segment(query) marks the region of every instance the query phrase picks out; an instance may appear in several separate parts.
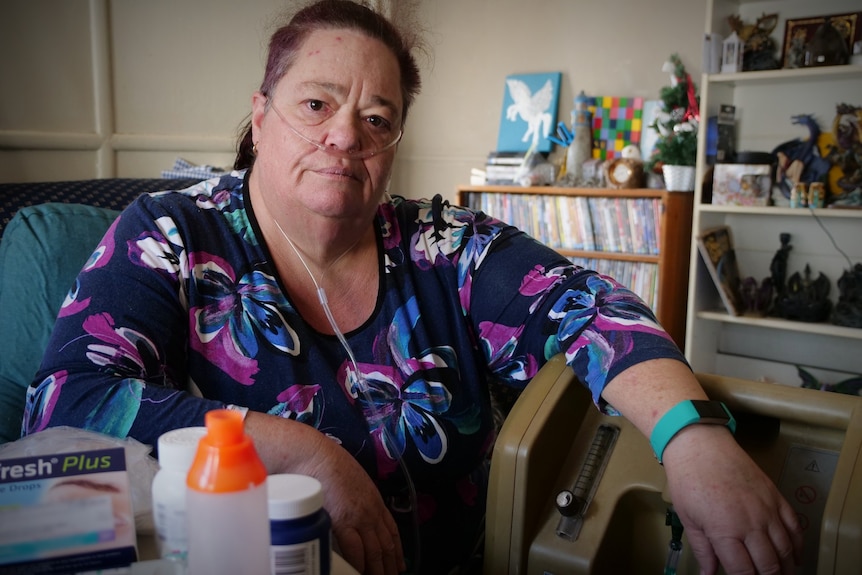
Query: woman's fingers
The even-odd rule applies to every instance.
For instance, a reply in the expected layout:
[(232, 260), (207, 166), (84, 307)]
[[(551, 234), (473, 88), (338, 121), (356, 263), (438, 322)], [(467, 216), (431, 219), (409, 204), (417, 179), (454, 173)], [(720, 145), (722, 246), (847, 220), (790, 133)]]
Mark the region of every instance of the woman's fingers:
[(340, 555), (360, 573), (367, 575), (396, 575), (406, 569), (401, 551), (400, 540), (394, 540), (388, 528), (384, 525), (385, 521), (381, 521), (376, 528), (371, 525), (364, 529), (349, 527), (334, 531), (337, 540)]
[(359, 535), (358, 531), (351, 527), (344, 528), (333, 528), (333, 534), (336, 539), (339, 553), (352, 567), (360, 573), (365, 573), (365, 553), (362, 539)]

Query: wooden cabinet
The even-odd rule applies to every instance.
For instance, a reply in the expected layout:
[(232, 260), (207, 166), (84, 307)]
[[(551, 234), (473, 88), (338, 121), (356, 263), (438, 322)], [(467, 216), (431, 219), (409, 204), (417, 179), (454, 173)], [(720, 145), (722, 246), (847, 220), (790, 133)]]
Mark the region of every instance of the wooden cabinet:
[[(776, 318), (728, 314), (700, 255), (692, 249), (685, 352), (695, 371), (800, 386), (797, 366), (803, 367), (824, 383), (836, 383), (851, 374), (862, 374), (862, 329), (841, 327), (828, 323), (807, 323)], [(716, 115), (721, 104), (731, 104), (736, 108), (736, 150), (741, 151), (772, 151), (778, 144), (797, 138), (804, 140), (810, 135), (803, 126), (793, 124), (792, 115), (812, 113), (824, 132), (831, 132), (837, 103), (862, 104), (862, 66), (847, 65), (703, 75), (700, 86), (702, 118)], [(693, 239), (703, 230), (722, 225), (730, 226), (741, 278), (752, 277), (758, 282), (770, 276), (770, 264), (780, 245), (780, 233), (789, 233), (791, 246), (786, 275), (803, 274), (807, 265), (815, 279), (821, 272), (831, 281), (830, 298), (834, 304), (839, 295), (837, 281), (843, 272), (862, 259), (862, 210), (731, 206), (706, 203), (697, 194), (693, 217)], [(794, 1), (742, 1), (708, 0), (706, 31), (728, 36), (727, 15), (739, 14), (745, 22), (753, 22), (763, 14), (779, 13), (780, 19), (773, 35), (781, 46), (786, 20), (858, 11), (858, 1), (826, 0), (817, 3)], [(706, 129), (702, 121), (699, 140), (697, 174), (698, 190), (710, 173), (706, 161)]]
[[(685, 335), (685, 315), (693, 194), (648, 189), (622, 190), (578, 188), (489, 186), (460, 186), (458, 190), (458, 203), (487, 213), (518, 227), (574, 261), (586, 258), (599, 264), (593, 268), (602, 271), (602, 262), (629, 262), (636, 266), (641, 263), (654, 280), (643, 290), (628, 285), (652, 305), (661, 324), (682, 348)], [(590, 214), (593, 231), (593, 245), (583, 242), (583, 237), (571, 231), (572, 220), (566, 221), (566, 207)], [(636, 220), (638, 208), (652, 210), (654, 226)], [(653, 249), (645, 248), (651, 230), (655, 230)]]

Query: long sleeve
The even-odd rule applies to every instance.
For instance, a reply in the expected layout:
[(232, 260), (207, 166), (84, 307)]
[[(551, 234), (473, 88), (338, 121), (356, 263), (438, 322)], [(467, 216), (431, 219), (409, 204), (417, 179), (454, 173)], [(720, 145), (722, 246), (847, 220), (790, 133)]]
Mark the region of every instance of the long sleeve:
[(606, 409), (600, 394), (607, 383), (628, 367), (648, 359), (671, 358), (685, 362), (683, 355), (657, 321), (654, 314), (641, 298), (611, 278), (576, 266), (552, 250), (518, 230), (484, 214), (446, 205), (439, 200), (428, 205), (425, 217), (429, 223), (415, 243), (428, 254), (446, 254), (458, 269), (458, 290), (464, 312), (472, 324), (489, 367), (498, 379), (521, 388), (551, 356), (564, 352), (569, 365), (590, 389), (596, 403)]
[(131, 435), (148, 444), (155, 445), (158, 435), (171, 428), (203, 424), (204, 412), (226, 404), (193, 396), (187, 365), (189, 324), (188, 311), (189, 256), (176, 229), (177, 224), (152, 196), (143, 196), (126, 209), (109, 229), (82, 270), (61, 308), (41, 368), (28, 392), (23, 430), (30, 434), (49, 426), (70, 425), (121, 437)]

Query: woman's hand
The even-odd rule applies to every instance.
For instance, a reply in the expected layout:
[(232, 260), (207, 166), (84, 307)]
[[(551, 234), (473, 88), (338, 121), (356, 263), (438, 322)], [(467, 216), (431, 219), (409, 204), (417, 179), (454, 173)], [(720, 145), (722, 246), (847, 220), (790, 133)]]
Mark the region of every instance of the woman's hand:
[[(699, 424), (685, 427), (669, 441), (662, 458), (673, 505), (685, 527), (689, 542), (704, 574), (715, 574), (719, 561), (729, 575), (758, 573), (791, 574), (802, 555), (802, 532), (795, 513), (771, 481), (737, 443), (730, 431), (723, 426)], [(706, 399), (706, 394), (686, 365), (676, 360), (658, 359), (638, 364), (624, 371), (607, 385), (602, 396), (649, 438), (657, 420), (676, 404), (685, 399)]]
[(703, 573), (715, 574), (720, 563), (728, 574), (792, 574), (801, 559), (803, 543), (802, 531), (794, 511), (779, 493), (775, 485), (739, 446), (726, 428), (708, 425), (693, 425), (680, 432), (668, 446), (663, 457), (672, 501), (685, 527), (688, 539)]
[(332, 518), (334, 535), (341, 555), (359, 572), (368, 575), (393, 575), (406, 570), (398, 528), (375, 485), (361, 466), (346, 451), (329, 439), (324, 439), (331, 444), (331, 452), (310, 463), (311, 467), (303, 472), (316, 477), (324, 484), (325, 506)]
[(315, 477), (323, 484), (324, 506), (331, 516), (334, 535), (339, 552), (357, 571), (365, 575), (394, 575), (407, 569), (397, 526), (374, 483), (358, 462), (336, 442), (308, 425), (263, 414), (249, 412), (246, 421), (246, 430), (253, 438), (257, 449), (270, 473), (297, 473)]

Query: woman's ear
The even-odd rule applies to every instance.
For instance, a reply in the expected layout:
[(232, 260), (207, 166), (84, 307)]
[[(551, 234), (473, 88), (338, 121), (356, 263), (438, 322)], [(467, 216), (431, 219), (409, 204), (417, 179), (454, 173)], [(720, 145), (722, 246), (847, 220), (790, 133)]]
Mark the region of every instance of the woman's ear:
[(252, 111), (251, 118), (252, 142), (256, 144), (260, 137), (261, 126), (269, 103), (269, 99), (264, 94), (259, 91), (255, 91), (252, 97)]

